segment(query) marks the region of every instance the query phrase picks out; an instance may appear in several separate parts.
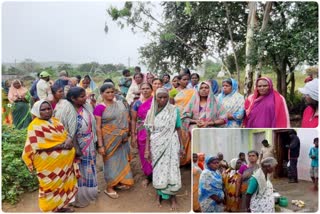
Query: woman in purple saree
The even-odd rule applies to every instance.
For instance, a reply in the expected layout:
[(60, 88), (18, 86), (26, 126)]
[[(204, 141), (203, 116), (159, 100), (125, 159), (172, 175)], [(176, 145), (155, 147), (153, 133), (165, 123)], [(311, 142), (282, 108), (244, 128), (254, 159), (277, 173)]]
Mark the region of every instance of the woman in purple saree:
[(147, 134), (146, 130), (143, 125), (148, 111), (151, 107), (153, 99), (152, 92), (152, 86), (148, 83), (143, 83), (140, 87), (141, 94), (142, 94), (141, 98), (134, 103), (131, 112), (132, 118), (131, 127), (132, 131), (131, 137), (132, 147), (138, 147), (140, 160), (141, 160), (141, 166), (143, 171), (147, 178), (141, 183), (145, 188), (152, 180), (152, 166), (150, 162), (144, 158), (144, 154), (146, 147), (146, 142)]

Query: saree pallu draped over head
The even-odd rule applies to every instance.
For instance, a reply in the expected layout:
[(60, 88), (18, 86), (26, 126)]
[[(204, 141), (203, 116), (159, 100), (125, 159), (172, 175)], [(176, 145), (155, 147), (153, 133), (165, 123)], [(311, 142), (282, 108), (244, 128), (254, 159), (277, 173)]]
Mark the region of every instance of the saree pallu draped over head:
[(22, 156), (22, 158), (30, 171), (36, 168), (37, 175), (39, 182), (39, 206), (42, 212), (46, 212), (50, 211), (54, 212), (68, 204), (70, 200), (74, 197), (77, 191), (76, 183), (78, 182), (76, 176), (79, 176), (79, 171), (74, 161), (75, 155), (75, 149), (67, 150), (59, 150), (48, 152), (39, 150), (52, 148), (60, 144), (64, 143), (67, 138), (67, 133), (58, 119), (52, 118), (48, 121), (37, 118), (35, 118), (30, 124), (28, 128), (28, 135)]
[(180, 145), (178, 136), (176, 130), (175, 131), (177, 116), (177, 111), (176, 107), (168, 103), (166, 105), (158, 114), (157, 112), (157, 102), (154, 102), (153, 106), (152, 106), (147, 115), (145, 122), (145, 126), (149, 129), (150, 133), (150, 148), (152, 160), (153, 174), (153, 178), (152, 180), (154, 189), (157, 189), (157, 193), (165, 199), (169, 199), (169, 195), (174, 195), (180, 190), (181, 186), (181, 177), (179, 165), (179, 151)]
[[(244, 120), (244, 126), (247, 128), (286, 128), (290, 127), (290, 120), (287, 106), (284, 97), (277, 92), (273, 88), (273, 84), (271, 79), (266, 77), (261, 77), (263, 78), (258, 78), (256, 82), (256, 86), (253, 94), (248, 97), (245, 102), (245, 106), (246, 116)], [(259, 80), (264, 80), (268, 82), (269, 88), (269, 93), (263, 96), (259, 96), (258, 90), (257, 88), (257, 84)]]
[[(182, 125), (181, 129), (182, 135), (182, 143), (185, 149), (185, 153), (186, 155), (180, 159), (180, 165), (185, 165), (190, 163), (191, 161), (191, 136), (189, 132), (189, 122), (182, 119)], [(183, 118), (183, 114), (184, 110), (189, 103), (191, 99), (196, 92), (196, 90), (192, 88), (190, 89), (184, 89), (179, 92), (178, 93), (174, 98), (175, 102), (175, 106), (179, 109), (181, 118)]]
[(236, 80), (231, 78), (230, 77), (232, 84), (232, 89), (231, 93), (226, 95), (223, 90), (221, 92), (218, 97), (218, 102), (221, 103), (227, 112), (231, 113), (234, 119), (233, 121), (229, 119), (226, 125), (226, 127), (230, 128), (234, 128), (241, 127), (245, 111), (244, 110), (244, 96), (239, 93), (238, 92), (238, 84)]
[[(221, 104), (215, 97), (211, 90), (211, 86), (210, 83), (206, 82), (202, 82), (198, 85), (200, 90), (201, 84), (205, 84), (209, 86), (209, 93), (207, 99), (206, 106), (201, 108), (200, 105), (200, 97), (199, 92), (196, 92), (191, 99), (191, 100), (186, 107), (183, 112), (183, 116), (182, 117), (183, 121), (186, 121), (189, 125), (189, 119), (193, 119), (206, 121), (209, 122), (213, 121), (217, 119), (223, 119), (227, 122), (226, 113), (226, 112), (224, 108)], [(190, 126), (190, 132), (193, 130), (191, 129), (196, 127), (194, 126)]]
[(217, 157), (212, 157), (210, 158), (206, 158), (206, 166), (204, 170), (202, 172), (200, 176), (199, 185), (199, 200), (202, 212), (223, 212), (224, 208), (224, 206), (220, 204), (217, 204), (214, 200), (210, 198), (210, 196), (215, 195), (220, 199), (224, 199), (223, 183), (222, 176), (218, 169), (216, 170), (212, 170), (208, 165), (213, 159), (218, 160)]
[(144, 173), (144, 174), (148, 176), (149, 175), (152, 173), (152, 166), (150, 162), (144, 158), (144, 154), (146, 146), (146, 144), (147, 132), (144, 126), (144, 122), (148, 111), (150, 109), (154, 98), (152, 97), (151, 97), (139, 106), (137, 113), (137, 138), (139, 154), (141, 162), (141, 166)]
[(104, 145), (106, 151), (103, 156), (104, 164), (104, 176), (108, 187), (113, 187), (120, 183), (127, 185), (133, 185), (134, 183), (130, 166), (130, 147), (128, 141), (128, 130), (129, 132), (128, 123), (129, 115), (128, 111), (125, 106), (121, 101), (116, 101), (105, 109), (102, 115), (102, 133)]

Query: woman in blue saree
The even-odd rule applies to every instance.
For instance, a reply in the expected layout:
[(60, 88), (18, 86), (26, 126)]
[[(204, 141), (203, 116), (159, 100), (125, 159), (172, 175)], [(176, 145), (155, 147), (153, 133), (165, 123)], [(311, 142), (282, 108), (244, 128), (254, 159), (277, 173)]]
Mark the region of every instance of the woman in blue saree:
[(219, 170), (219, 161), (218, 157), (211, 157), (206, 159), (206, 167), (202, 172), (200, 176), (199, 185), (199, 200), (202, 212), (223, 212), (224, 210), (225, 197), (223, 189), (223, 183), (222, 176)]

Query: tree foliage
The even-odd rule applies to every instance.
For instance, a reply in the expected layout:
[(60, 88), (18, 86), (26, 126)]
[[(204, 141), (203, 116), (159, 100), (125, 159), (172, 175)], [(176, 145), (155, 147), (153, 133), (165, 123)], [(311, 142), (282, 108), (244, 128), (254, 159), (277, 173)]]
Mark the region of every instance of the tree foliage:
[[(163, 20), (161, 23), (151, 12), (152, 4), (144, 2), (144, 3), (139, 2), (129, 8), (124, 6), (131, 11), (128, 15), (121, 15), (121, 11), (114, 8), (108, 10), (110, 16), (123, 28), (125, 23), (134, 30), (140, 30), (150, 34), (152, 41), (148, 44), (140, 49), (141, 59), (149, 68), (158, 70), (160, 69), (167, 70), (170, 68), (178, 69), (183, 66), (193, 67), (200, 64), (205, 56), (214, 56), (214, 52), (222, 56), (228, 55), (229, 45), (230, 41), (227, 26), (226, 12), (222, 2), (162, 2), (161, 6), (163, 9)], [(237, 3), (227, 2), (232, 15), (230, 18), (232, 33), (235, 44), (237, 50), (242, 48), (245, 34), (247, 14), (245, 13), (246, 3)], [(160, 28), (152, 28), (156, 24)]]

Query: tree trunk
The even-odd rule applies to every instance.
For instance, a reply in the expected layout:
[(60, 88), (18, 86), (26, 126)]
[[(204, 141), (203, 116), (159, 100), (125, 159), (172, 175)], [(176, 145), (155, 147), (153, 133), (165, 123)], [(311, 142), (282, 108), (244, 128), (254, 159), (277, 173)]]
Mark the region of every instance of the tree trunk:
[[(260, 30), (260, 32), (264, 32), (266, 28), (270, 17), (270, 13), (272, 8), (272, 2), (266, 2), (263, 19), (262, 26)], [(264, 53), (264, 48), (263, 47), (258, 49), (259, 57), (258, 64), (256, 68), (255, 76), (255, 80), (261, 77), (262, 63), (262, 61)]]
[(240, 84), (240, 72), (238, 64), (238, 60), (237, 59), (235, 47), (232, 34), (231, 25), (230, 16), (230, 12), (228, 6), (228, 5), (225, 1), (224, 4), (226, 10), (226, 14), (228, 22), (228, 29), (230, 38), (233, 51), (235, 62), (237, 73), (238, 81)]
[(291, 101), (292, 100), (294, 96), (295, 86), (295, 75), (293, 71), (292, 70), (290, 78), (291, 83), (290, 96)]
[(279, 66), (280, 68), (277, 72), (277, 91), (284, 97), (286, 97), (287, 91), (286, 76), (286, 69), (287, 65), (286, 63), (286, 59), (281, 59), (281, 65)]
[[(252, 45), (253, 41), (254, 29), (256, 25), (257, 22), (256, 17), (257, 3), (255, 2), (250, 2), (248, 3), (249, 13), (247, 25), (246, 47), (246, 59), (248, 62), (248, 58), (252, 55), (252, 49), (253, 49)], [(253, 66), (249, 63), (247, 62), (245, 70), (246, 74), (245, 73), (244, 93), (244, 97), (248, 97), (251, 93), (252, 92), (253, 78)]]

